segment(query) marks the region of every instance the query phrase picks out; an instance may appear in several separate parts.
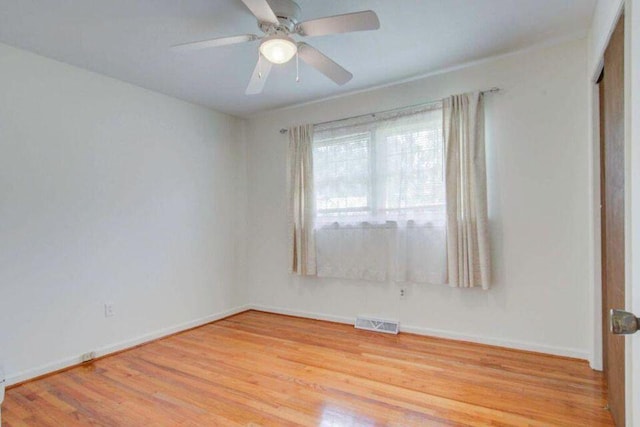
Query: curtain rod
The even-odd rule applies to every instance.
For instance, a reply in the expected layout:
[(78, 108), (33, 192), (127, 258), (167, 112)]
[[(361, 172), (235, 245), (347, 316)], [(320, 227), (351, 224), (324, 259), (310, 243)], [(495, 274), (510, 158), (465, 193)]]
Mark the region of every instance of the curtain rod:
[[(314, 123), (314, 126), (317, 126), (340, 121), (361, 118), (398, 111), (426, 106), (433, 103), (439, 101), (431, 101), (422, 103), (399, 108), (393, 109), (372, 113), (365, 114), (334, 120), (317, 123)], [(486, 90), (479, 91), (483, 94), (500, 92), (498, 91), (502, 90), (498, 87), (493, 87)], [(282, 128), (279, 132), (283, 134), (287, 133), (289, 129)]]

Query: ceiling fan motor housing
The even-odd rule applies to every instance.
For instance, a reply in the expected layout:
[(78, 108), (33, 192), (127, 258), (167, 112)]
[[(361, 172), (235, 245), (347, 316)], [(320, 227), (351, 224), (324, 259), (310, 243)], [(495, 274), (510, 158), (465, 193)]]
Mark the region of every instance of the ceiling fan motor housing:
[(259, 28), (266, 34), (274, 34), (283, 33), (287, 34), (295, 32), (295, 28), (300, 19), (301, 10), (298, 4), (291, 0), (267, 0), (267, 1), (278, 19), (280, 25), (276, 26), (272, 24), (263, 22), (258, 23)]

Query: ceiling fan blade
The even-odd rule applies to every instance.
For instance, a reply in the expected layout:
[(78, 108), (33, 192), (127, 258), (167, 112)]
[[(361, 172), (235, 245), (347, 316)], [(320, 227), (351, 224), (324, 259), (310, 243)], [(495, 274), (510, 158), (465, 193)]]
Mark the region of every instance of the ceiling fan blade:
[(181, 51), (194, 50), (217, 47), (234, 44), (253, 41), (258, 39), (258, 36), (251, 34), (245, 34), (247, 35), (242, 35), (227, 37), (217, 38), (180, 44), (172, 46), (173, 50)]
[(369, 10), (365, 11), (327, 17), (303, 22), (297, 25), (296, 29), (299, 34), (305, 36), (317, 36), (340, 33), (370, 30), (376, 30), (380, 28), (380, 23), (377, 15), (374, 11)]
[(272, 67), (272, 63), (269, 61), (261, 57), (257, 63), (245, 92), (246, 95), (253, 95), (258, 94), (262, 92), (267, 79)]
[(301, 41), (298, 45), (298, 52), (299, 58), (319, 71), (339, 85), (343, 85), (352, 79), (353, 75), (341, 66), (313, 47)]
[(258, 20), (260, 22), (265, 22), (278, 25), (279, 23), (278, 19), (271, 7), (266, 0), (242, 0), (243, 2)]

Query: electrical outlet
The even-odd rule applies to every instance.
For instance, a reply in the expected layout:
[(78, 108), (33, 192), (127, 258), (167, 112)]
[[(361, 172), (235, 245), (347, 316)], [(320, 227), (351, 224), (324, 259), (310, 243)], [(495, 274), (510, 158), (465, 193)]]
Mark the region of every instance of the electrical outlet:
[(399, 294), (401, 299), (403, 300), (407, 298), (407, 295), (408, 293), (406, 288), (400, 288)]
[(88, 362), (96, 358), (96, 353), (94, 352), (89, 352), (82, 355), (81, 356), (81, 362), (84, 363)]
[(110, 317), (114, 316), (114, 308), (113, 303), (105, 303), (104, 308), (104, 313), (105, 317)]

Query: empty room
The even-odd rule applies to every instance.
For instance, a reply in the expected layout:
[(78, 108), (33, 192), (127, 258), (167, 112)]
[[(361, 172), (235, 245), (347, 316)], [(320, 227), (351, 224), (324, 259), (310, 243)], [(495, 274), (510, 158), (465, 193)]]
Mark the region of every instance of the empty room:
[(640, 427), (640, 292), (640, 0), (0, 0), (0, 426), (14, 426), (629, 426)]

